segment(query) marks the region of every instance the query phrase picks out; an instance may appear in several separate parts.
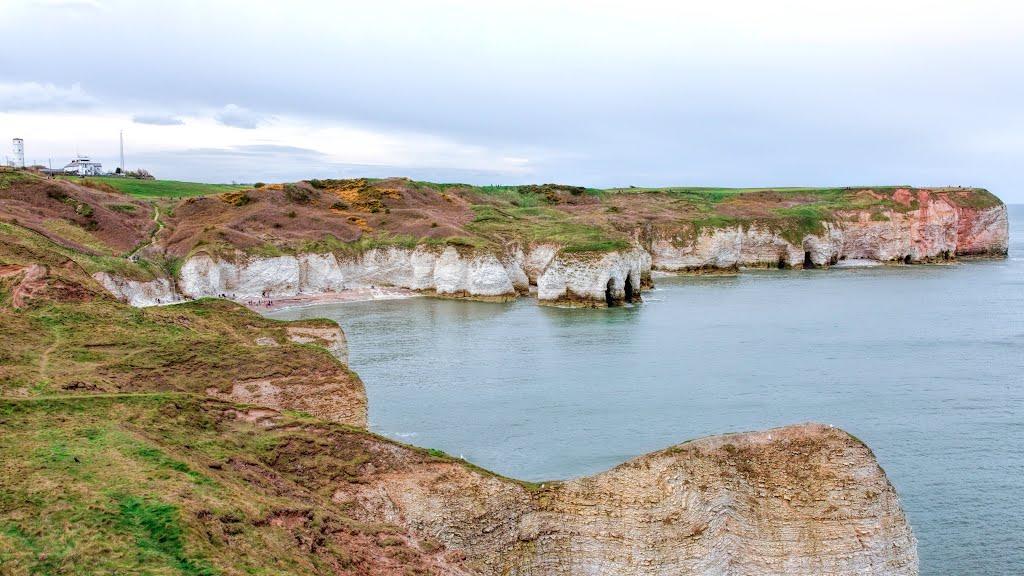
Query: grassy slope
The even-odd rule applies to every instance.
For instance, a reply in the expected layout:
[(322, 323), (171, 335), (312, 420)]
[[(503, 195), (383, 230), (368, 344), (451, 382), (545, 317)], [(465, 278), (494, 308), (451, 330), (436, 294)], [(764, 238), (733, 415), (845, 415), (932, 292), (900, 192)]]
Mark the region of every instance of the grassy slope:
[[(53, 244), (46, 238), (30, 230), (21, 227), (0, 222), (0, 234), (17, 240), (16, 244), (19, 250), (24, 250), (28, 253), (39, 254), (42, 250), (51, 251), (75, 262), (90, 274), (103, 271), (113, 273), (123, 277), (141, 280), (149, 280), (157, 276), (161, 271), (156, 263), (146, 260), (132, 262), (126, 259), (112, 256), (112, 249), (107, 247), (99, 254), (87, 254)], [(6, 246), (0, 245), (0, 256), (11, 253), (13, 244)], [(69, 222), (62, 225), (76, 234), (80, 229)]]
[[(91, 260), (14, 226), (0, 228), (0, 266), (42, 264), (50, 269), (49, 288), (59, 296), (58, 282), (77, 283), (92, 291), (90, 300), (41, 299), (14, 310), (11, 281), (0, 281), (0, 456), (0, 572), (12, 575), (122, 573), (175, 574), (427, 574), (436, 543), (415, 539), (397, 527), (356, 521), (350, 503), (332, 499), (338, 484), (360, 482), (369, 462), (381, 474), (390, 464), (374, 454), (400, 452), (415, 462), (452, 462), (441, 453), (400, 446), (365, 432), (291, 412), (259, 424), (237, 417), (249, 408), (201, 397), (207, 386), (224, 386), (228, 381), (334, 363), (323, 349), (284, 342), (278, 324), (229, 303), (209, 300), (184, 305), (141, 310), (124, 306), (100, 294), (82, 270), (64, 265), (68, 259), (88, 264)], [(505, 189), (498, 204), (474, 204), (474, 224), (495, 228), (478, 232), (483, 237), (529, 232), (546, 239), (566, 225), (585, 225), (529, 193)], [(689, 219), (715, 216), (718, 205), (744, 196), (725, 191), (702, 193), (678, 190), (636, 193), (658, 197), (673, 211), (682, 199)], [(845, 190), (815, 195), (821, 209), (846, 205)], [(599, 211), (630, 199), (594, 194)], [(250, 343), (258, 335), (277, 339), (279, 347), (258, 347)], [(993, 200), (979, 194), (964, 200), (985, 204)], [(589, 240), (592, 229), (570, 231)], [(518, 197), (534, 206), (517, 205)]]
[[(236, 246), (251, 254), (272, 255), (298, 251), (358, 251), (386, 245), (444, 244), (492, 249), (513, 242), (553, 242), (570, 251), (605, 251), (625, 248), (638, 228), (673, 237), (692, 238), (704, 228), (757, 225), (773, 229), (797, 244), (805, 235), (822, 232), (822, 222), (841, 220), (845, 211), (871, 211), (873, 219), (888, 219), (887, 213), (917, 209), (916, 188), (901, 193), (910, 199), (893, 197), (901, 187), (799, 188), (695, 188), (623, 189), (601, 190), (551, 184), (519, 186), (477, 186), (420, 182), (397, 179), (310, 180), (308, 190), (285, 184), (285, 194), (269, 189), (248, 192), (249, 200), (244, 206), (206, 205), (208, 212), (193, 210), (184, 226), (205, 227), (191, 246), (229, 254)], [(276, 216), (283, 213), (294, 215), (300, 209), (299, 221), (317, 219), (335, 226), (353, 223), (344, 232), (358, 241), (340, 241), (324, 234), (316, 238), (316, 226), (307, 226), (304, 233), (314, 235), (303, 243), (289, 240), (297, 235), (293, 221)], [(966, 206), (983, 207), (1000, 204), (997, 198), (983, 190), (930, 189)]]
[[(564, 212), (552, 207), (542, 206), (512, 206), (505, 208), (489, 205), (474, 205), (475, 219), (466, 227), (469, 232), (488, 240), (499, 239), (520, 239), (530, 242), (550, 242), (563, 245), (566, 251), (606, 251), (626, 248), (629, 244), (624, 235), (596, 224), (576, 222)], [(487, 245), (488, 241), (475, 241), (473, 245)]]
[[(311, 379), (310, 372), (348, 374), (326, 350), (313, 346), (288, 342), (285, 326), (334, 326), (329, 320), (304, 321), (299, 324), (269, 320), (234, 303), (217, 300), (201, 300), (173, 306), (138, 309), (118, 303), (89, 278), (83, 269), (65, 264), (71, 255), (85, 261), (89, 259), (26, 232), (23, 237), (4, 235), (18, 228), (0, 224), (0, 266), (46, 265), (48, 291), (25, 308), (12, 308), (14, 280), (0, 279), (0, 342), (0, 393), (26, 395), (61, 393), (66, 390), (90, 392), (119, 392), (141, 390), (176, 390), (201, 392), (210, 386), (227, 389), (232, 381), (260, 378)], [(278, 346), (258, 346), (256, 338), (272, 338)], [(81, 287), (77, 290), (61, 290), (58, 285)], [(201, 381), (195, 379), (196, 374), (204, 375)]]
[[(587, 190), (586, 197), (599, 199), (599, 210), (590, 210), (584, 218), (567, 211), (549, 198), (523, 193), (517, 187), (488, 187), (472, 189), (479, 195), (503, 199), (511, 206), (473, 205), (476, 217), (467, 229), (482, 236), (517, 237), (531, 241), (552, 240), (566, 245), (568, 250), (597, 251), (620, 249), (625, 245), (622, 222), (625, 218), (608, 217), (607, 214), (628, 214), (638, 205), (646, 205), (647, 211), (631, 220), (632, 228), (651, 221), (674, 230), (679, 235), (693, 237), (702, 229), (757, 224), (779, 231), (782, 236), (799, 245), (805, 235), (824, 232), (823, 222), (839, 220), (844, 211), (870, 211), (875, 219), (888, 219), (887, 212), (905, 212), (919, 207), (916, 198), (907, 204), (893, 200), (893, 194), (902, 187), (916, 194), (917, 189), (906, 186), (875, 186), (869, 187), (817, 188), (801, 187), (765, 188), (719, 188), (677, 187), (638, 189)], [(1002, 204), (996, 196), (983, 189), (939, 189), (931, 190), (943, 193), (955, 203), (967, 208), (988, 208)]]
[[(706, 228), (756, 225), (775, 230), (794, 243), (823, 230), (822, 222), (843, 220), (845, 211), (869, 211), (872, 219), (887, 220), (890, 213), (917, 209), (916, 188), (888, 186), (832, 188), (791, 187), (769, 188), (717, 188), (695, 187), (637, 188), (602, 190), (559, 185), (479, 186), (417, 182), (398, 178), (382, 179), (318, 180), (243, 190), (244, 203), (222, 193), (244, 189), (237, 186), (105, 178), (86, 180), (93, 187), (115, 186), (137, 195), (212, 195), (200, 200), (193, 198), (161, 208), (162, 221), (168, 226), (159, 235), (156, 246), (141, 253), (154, 262), (150, 268), (169, 270), (183, 257), (200, 250), (230, 256), (237, 248), (250, 255), (271, 256), (305, 251), (360, 252), (379, 246), (450, 245), (492, 249), (514, 242), (553, 242), (569, 251), (608, 251), (627, 247), (637, 230), (673, 238), (690, 239)], [(931, 194), (939, 194), (966, 208), (985, 208), (1001, 204), (1000, 200), (986, 190), (931, 188)], [(87, 246), (91, 236), (74, 225), (54, 222), (46, 230)], [(143, 270), (117, 271), (139, 280), (153, 275)], [(909, 201), (898, 202), (893, 196), (902, 188), (909, 190)], [(116, 262), (104, 261), (95, 269), (111, 269)]]
[[(276, 416), (279, 425), (257, 424), (235, 417), (246, 408), (201, 397), (208, 386), (224, 387), (233, 380), (294, 376), (307, 383), (311, 373), (353, 376), (321, 347), (288, 343), (281, 332), (288, 323), (269, 320), (229, 302), (209, 300), (142, 311), (119, 303), (108, 297), (52, 243), (21, 244), (17, 238), (0, 234), (0, 269), (31, 265), (44, 265), (50, 274), (24, 308), (13, 308), (14, 290), (25, 286), (16, 275), (0, 279), (0, 443), (0, 571), (4, 574), (324, 574), (430, 574), (418, 544), (395, 527), (360, 523), (347, 516), (345, 504), (332, 501), (328, 483), (354, 479), (355, 467), (369, 459), (364, 448), (386, 442), (368, 433), (296, 413)], [(447, 461), (446, 457), (412, 449), (422, 460)], [(277, 346), (255, 346), (255, 337), (275, 338)], [(313, 320), (313, 326), (333, 325), (330, 321)]]
[[(386, 575), (433, 574), (445, 551), (436, 542), (420, 539), (398, 527), (358, 520), (351, 503), (332, 498), (339, 484), (361, 482), (363, 474), (386, 473), (393, 466), (448, 463), (482, 473), (487, 472), (438, 452), (400, 445), (367, 432), (295, 412), (278, 413), (205, 398), (207, 386), (223, 387), (234, 380), (293, 375), (307, 384), (310, 372), (347, 371), (322, 348), (286, 342), (281, 329), (290, 323), (269, 320), (231, 303), (213, 300), (142, 310), (123, 305), (106, 296), (53, 244), (26, 245), (0, 234), (0, 269), (7, 273), (15, 266), (42, 265), (50, 271), (42, 289), (21, 308), (13, 308), (14, 290), (25, 286), (15, 274), (0, 281), (0, 449), (0, 572), (7, 574), (369, 574)], [(278, 346), (254, 346), (255, 337), (274, 338)], [(332, 326), (331, 321), (311, 320), (299, 325)]]
[[(438, 544), (414, 539), (396, 526), (358, 522), (349, 516), (346, 503), (332, 501), (331, 483), (357, 481), (357, 467), (372, 458), (366, 443), (386, 442), (368, 433), (322, 422), (300, 414), (281, 414), (270, 424), (259, 425), (235, 417), (246, 408), (184, 394), (137, 394), (0, 400), (0, 565), (4, 574), (171, 574), (194, 575), (231, 574), (433, 574), (424, 558)], [(436, 459), (420, 450), (421, 460)]]
[[(247, 189), (251, 186), (244, 185), (222, 184), (213, 184), (167, 180), (144, 180), (129, 178), (107, 177), (90, 177), (86, 180), (108, 185), (115, 189), (135, 197), (144, 198), (176, 198), (207, 195)], [(63, 177), (73, 182), (81, 179), (74, 177)]]
[[(6, 343), (0, 354), (0, 393), (43, 395), (67, 391), (106, 392), (149, 390), (177, 390), (201, 392), (210, 386), (228, 392), (233, 382), (272, 378), (281, 381), (313, 380), (319, 372), (344, 372), (329, 353), (317, 347), (290, 343), (285, 334), (285, 323), (268, 320), (233, 303), (217, 300), (204, 300), (167, 307), (136, 309), (100, 297), (90, 302), (41, 302), (27, 309), (0, 308), (0, 338)], [(272, 338), (277, 346), (258, 346), (255, 338)]]

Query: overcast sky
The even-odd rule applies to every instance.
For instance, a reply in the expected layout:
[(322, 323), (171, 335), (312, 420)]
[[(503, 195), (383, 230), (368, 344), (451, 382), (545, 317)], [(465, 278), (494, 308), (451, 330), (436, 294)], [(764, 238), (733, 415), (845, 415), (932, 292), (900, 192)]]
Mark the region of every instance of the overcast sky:
[(407, 175), (416, 178), (477, 183), (557, 182), (598, 186), (720, 185), (745, 186), (894, 184), (986, 186), (1010, 202), (1024, 202), (1024, 9), (1014, 2), (874, 1), (559, 2), (458, 2), (384, 1), (332, 2), (49, 0), (0, 0), (0, 33), (5, 49), (0, 70), (0, 138), (7, 156), (12, 136), (25, 138), (26, 160), (63, 166), (78, 151), (113, 168), (118, 163), (118, 131), (124, 129), (127, 168), (145, 167), (161, 178), (223, 182), (284, 181), (310, 177)]

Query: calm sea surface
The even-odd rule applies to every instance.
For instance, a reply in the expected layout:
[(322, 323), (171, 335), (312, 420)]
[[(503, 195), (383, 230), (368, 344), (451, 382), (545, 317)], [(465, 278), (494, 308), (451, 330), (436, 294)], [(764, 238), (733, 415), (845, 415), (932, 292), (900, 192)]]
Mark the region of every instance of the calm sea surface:
[(1024, 574), (1024, 206), (1011, 206), (1011, 257), (1006, 260), (964, 262), (958, 265), (752, 272), (726, 277), (655, 278), (657, 289), (643, 294), (643, 305), (606, 310), (570, 310), (536, 306), (531, 299), (499, 304), (417, 298), (404, 300), (320, 305), (272, 313), (278, 319), (325, 317), (339, 321), (349, 337), (351, 365), (367, 384), (371, 429), (401, 441), (442, 450), (506, 475), (529, 480), (568, 478), (602, 471), (633, 457), (692, 438), (811, 421), (835, 424), (869, 444), (898, 490), (916, 535), (924, 575)]

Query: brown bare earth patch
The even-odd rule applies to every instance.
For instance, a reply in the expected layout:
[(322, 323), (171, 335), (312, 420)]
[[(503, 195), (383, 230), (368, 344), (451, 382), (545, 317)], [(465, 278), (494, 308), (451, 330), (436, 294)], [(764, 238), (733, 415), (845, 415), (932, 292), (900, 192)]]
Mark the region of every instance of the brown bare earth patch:
[(245, 249), (254, 249), (271, 242), (285, 246), (301, 246), (304, 242), (320, 240), (329, 235), (346, 243), (358, 239), (362, 232), (358, 226), (350, 222), (342, 215), (331, 212), (331, 200), (323, 195), (306, 202), (296, 202), (289, 199), (283, 188), (268, 186), (233, 195), (245, 194), (248, 200), (242, 204), (234, 195), (230, 199), (202, 197), (191, 198), (176, 205), (166, 220), (167, 229), (163, 234), (162, 246), (175, 256), (184, 256), (197, 247), (223, 245)]
[(894, 192), (892, 197), (894, 201), (899, 203), (905, 206), (910, 206), (912, 201), (914, 197), (913, 193), (909, 190), (904, 188), (900, 188)]
[(770, 218), (776, 210), (806, 204), (810, 204), (820, 201), (811, 195), (801, 195), (789, 193), (782, 193), (772, 190), (766, 190), (733, 196), (723, 201), (716, 206), (716, 212), (721, 215), (729, 217), (745, 219), (757, 219)]
[[(220, 300), (202, 300), (173, 306), (138, 309), (118, 303), (79, 266), (54, 250), (27, 240), (0, 240), (0, 337), (5, 347), (0, 366), (0, 390), (32, 385), (39, 390), (65, 393), (175, 391), (212, 394), (281, 409), (299, 410), (330, 420), (364, 427), (366, 420), (366, 396), (361, 380), (322, 345), (342, 357), (344, 340), (336, 323), (318, 319), (291, 323), (268, 320), (238, 304)], [(279, 345), (262, 347), (258, 342), (268, 339)], [(46, 349), (42, 359), (30, 351)], [(23, 374), (38, 374), (27, 382)], [(293, 342), (297, 335), (307, 343)], [(299, 328), (294, 335), (288, 328)]]
[[(268, 186), (243, 192), (218, 195), (219, 202), (200, 197), (188, 199), (176, 206), (166, 221), (168, 229), (163, 235), (163, 244), (173, 255), (182, 256), (197, 248), (212, 249), (221, 246), (252, 250), (271, 243), (280, 248), (296, 250), (311, 242), (319, 242), (329, 237), (342, 242), (353, 242), (370, 233), (388, 236), (408, 236), (420, 238), (442, 238), (464, 234), (464, 226), (474, 218), (469, 202), (455, 194), (439, 194), (436, 190), (417, 186), (407, 179), (395, 178), (376, 181), (361, 179), (312, 181), (315, 185), (308, 183)], [(246, 202), (238, 200), (244, 193)]]
[[(27, 173), (6, 173), (0, 183), (0, 220), (19, 225), (35, 231), (64, 246), (92, 254), (108, 254), (128, 252), (145, 242), (154, 226), (152, 220), (153, 208), (147, 203), (128, 196), (97, 182), (88, 187), (63, 180), (50, 179)], [(61, 223), (58, 227), (52, 226), (53, 222)]]

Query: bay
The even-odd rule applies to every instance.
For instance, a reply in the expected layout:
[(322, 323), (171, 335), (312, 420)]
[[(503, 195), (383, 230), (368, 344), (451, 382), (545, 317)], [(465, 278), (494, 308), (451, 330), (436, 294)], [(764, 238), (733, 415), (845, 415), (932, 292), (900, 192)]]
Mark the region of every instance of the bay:
[(697, 437), (813, 421), (838, 425), (870, 445), (897, 490), (919, 542), (922, 574), (1009, 574), (1024, 567), (1024, 206), (1010, 206), (1011, 256), (1004, 260), (973, 260), (951, 265), (882, 266), (783, 271), (747, 271), (730, 276), (656, 277), (656, 290), (644, 292), (642, 305), (604, 310), (573, 310), (538, 306), (530, 298), (504, 304), (422, 298), (318, 305), (269, 313), (279, 319), (326, 317), (338, 321), (349, 338), (351, 366), (367, 385), (371, 430), (407, 443), (444, 450), (502, 474), (526, 480), (561, 479), (596, 473), (642, 454)]

